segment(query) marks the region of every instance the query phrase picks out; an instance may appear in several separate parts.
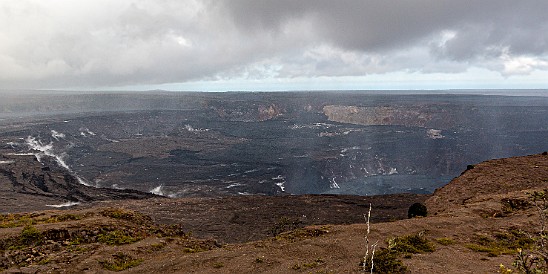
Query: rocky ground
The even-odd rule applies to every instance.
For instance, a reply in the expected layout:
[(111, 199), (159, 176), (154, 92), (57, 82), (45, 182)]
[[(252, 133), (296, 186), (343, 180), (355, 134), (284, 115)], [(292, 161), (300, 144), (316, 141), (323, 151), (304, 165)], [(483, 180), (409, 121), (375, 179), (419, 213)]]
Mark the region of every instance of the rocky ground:
[(141, 199), (150, 198), (156, 196), (151, 194), (132, 190), (121, 190), (89, 187), (81, 184), (76, 177), (70, 174), (65, 170), (59, 167), (48, 158), (41, 159), (40, 163), (35, 156), (31, 154), (16, 154), (0, 149), (0, 213), (11, 213), (50, 209), (64, 205), (90, 202), (104, 200), (116, 200)]
[[(69, 210), (45, 210), (0, 215), (0, 268), (9, 273), (105, 273), (116, 270), (139, 273), (358, 273), (363, 271), (360, 264), (366, 249), (365, 237), (367, 229), (362, 214), (367, 212), (369, 203), (373, 203), (372, 216), (376, 223), (372, 224), (369, 239), (373, 242), (378, 241), (377, 264), (391, 264), (403, 273), (493, 273), (498, 271), (500, 264), (511, 266), (517, 248), (532, 244), (526, 233), (532, 233), (539, 229), (539, 215), (530, 197), (533, 191), (546, 189), (548, 185), (548, 156), (540, 154), (488, 161), (472, 166), (459, 177), (430, 196), (407, 195), (376, 197), (326, 196), (297, 196), (171, 199), (159, 198), (87, 202)], [(404, 219), (408, 204), (425, 200), (430, 216), (421, 218)], [(386, 252), (389, 242), (394, 250), (401, 247), (408, 247), (406, 252)], [(10, 212), (11, 208), (3, 207), (3, 211)]]

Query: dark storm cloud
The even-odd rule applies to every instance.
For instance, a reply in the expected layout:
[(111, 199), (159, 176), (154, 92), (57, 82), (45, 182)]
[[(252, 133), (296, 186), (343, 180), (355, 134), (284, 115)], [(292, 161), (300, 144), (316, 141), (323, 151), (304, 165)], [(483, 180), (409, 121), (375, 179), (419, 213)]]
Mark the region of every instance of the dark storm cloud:
[(202, 80), (231, 79), (262, 79), (325, 76), (329, 77), (354, 76), (393, 72), (446, 73), (460, 73), (471, 67), (484, 68), (506, 75), (521, 74), (548, 69), (548, 17), (544, 15), (548, 7), (548, 1), (519, 1), (501, 0), (467, 1), (429, 0), (404, 1), (326, 0), (226, 0), (222, 1), (196, 0), (178, 1), (174, 0), (64, 1), (7, 0), (0, 2), (0, 82), (4, 88), (17, 87), (35, 88), (112, 86), (169, 83)]
[(416, 1), (379, 1), (345, 0), (340, 1), (318, 0), (301, 1), (283, 0), (274, 1), (260, 0), (229, 0), (224, 2), (234, 21), (242, 28), (254, 31), (269, 30), (279, 32), (281, 27), (289, 21), (301, 18), (309, 18), (314, 20), (315, 30), (321, 38), (344, 48), (363, 51), (384, 51), (396, 48), (404, 48), (426, 39), (444, 30), (456, 31), (455, 37), (447, 42), (445, 53), (458, 59), (471, 56), (461, 52), (466, 47), (478, 54), (489, 47), (509, 47), (510, 51), (518, 53), (545, 54), (548, 50), (547, 39), (548, 18), (545, 12), (548, 8), (548, 1), (527, 1), (497, 0), (475, 1), (420, 0)]

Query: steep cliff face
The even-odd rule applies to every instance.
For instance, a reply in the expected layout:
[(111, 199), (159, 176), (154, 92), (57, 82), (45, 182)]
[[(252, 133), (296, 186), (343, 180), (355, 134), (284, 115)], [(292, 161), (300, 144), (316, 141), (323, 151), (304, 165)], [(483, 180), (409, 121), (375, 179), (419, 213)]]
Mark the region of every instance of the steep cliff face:
[(261, 121), (269, 120), (274, 118), (282, 114), (283, 113), (282, 109), (277, 105), (275, 104), (271, 104), (267, 106), (263, 105), (261, 105), (257, 108), (258, 114), (258, 120)]
[[(323, 113), (327, 116), (330, 121), (362, 125), (394, 125), (418, 127), (424, 127), (433, 126), (433, 121), (441, 118), (443, 112), (434, 110), (427, 106), (379, 106), (367, 107), (340, 105), (327, 105), (323, 107)], [(450, 126), (454, 123), (450, 120), (443, 118), (445, 126)]]
[(205, 103), (206, 108), (212, 113), (219, 118), (231, 121), (240, 121), (247, 122), (264, 121), (269, 120), (284, 114), (286, 112), (278, 103), (258, 102), (235, 101), (229, 102), (213, 101), (209, 101)]

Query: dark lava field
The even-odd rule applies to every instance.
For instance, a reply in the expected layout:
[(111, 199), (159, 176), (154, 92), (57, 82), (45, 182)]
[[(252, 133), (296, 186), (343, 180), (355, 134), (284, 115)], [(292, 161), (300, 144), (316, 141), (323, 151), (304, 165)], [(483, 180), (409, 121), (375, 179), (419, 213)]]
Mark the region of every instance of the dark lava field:
[[(339, 194), (369, 195), (403, 193), (430, 193), (461, 173), (469, 165), (490, 159), (538, 153), (548, 149), (548, 97), (487, 96), (473, 95), (386, 95), (357, 92), (195, 93), (170, 93), (157, 91), (140, 93), (92, 94), (57, 93), (51, 94), (7, 94), (0, 102), (0, 149), (3, 154), (35, 154), (39, 161), (55, 161), (60, 168), (70, 172), (86, 185), (119, 189), (134, 189), (174, 197), (209, 197), (222, 195)], [(0, 159), (0, 167), (10, 162)]]

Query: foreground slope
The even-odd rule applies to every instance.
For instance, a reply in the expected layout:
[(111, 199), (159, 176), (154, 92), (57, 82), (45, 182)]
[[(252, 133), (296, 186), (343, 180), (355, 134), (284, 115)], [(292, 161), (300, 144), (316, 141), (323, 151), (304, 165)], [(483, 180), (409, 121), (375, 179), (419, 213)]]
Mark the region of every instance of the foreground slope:
[[(203, 240), (193, 238), (183, 226), (156, 224), (164, 221), (159, 214), (151, 218), (128, 208), (146, 207), (148, 202), (152, 208), (164, 202), (151, 200), (129, 202), (127, 209), (112, 209), (124, 205), (120, 203), (100, 203), (88, 208), (66, 211), (44, 211), (21, 215), (3, 215), (0, 246), (5, 252), (0, 258), (0, 267), (13, 272), (101, 273), (118, 268), (137, 273), (357, 273), (361, 271), (359, 264), (365, 252), (366, 224), (309, 226), (284, 232), (283, 222), (274, 223), (276, 237), (264, 238), (250, 242), (226, 244), (213, 239)], [(539, 223), (537, 212), (529, 199), (529, 192), (548, 188), (548, 155), (532, 155), (521, 157), (489, 161), (476, 165), (425, 201), (432, 214), (428, 217), (373, 224), (369, 238), (379, 242), (379, 247), (386, 247), (386, 239), (399, 236), (421, 234), (434, 247), (434, 251), (399, 257), (410, 273), (497, 273), (500, 264), (511, 265), (514, 239), (522, 231), (534, 232)], [(384, 210), (377, 204), (373, 204), (373, 217)], [(42, 242), (41, 246), (33, 246), (29, 238)], [(215, 229), (238, 229), (238, 227), (228, 226)], [(289, 221), (284, 228), (295, 228)], [(246, 218), (245, 222), (253, 223), (253, 218)], [(33, 226), (22, 227), (30, 222)], [(365, 211), (356, 211), (357, 216)]]

